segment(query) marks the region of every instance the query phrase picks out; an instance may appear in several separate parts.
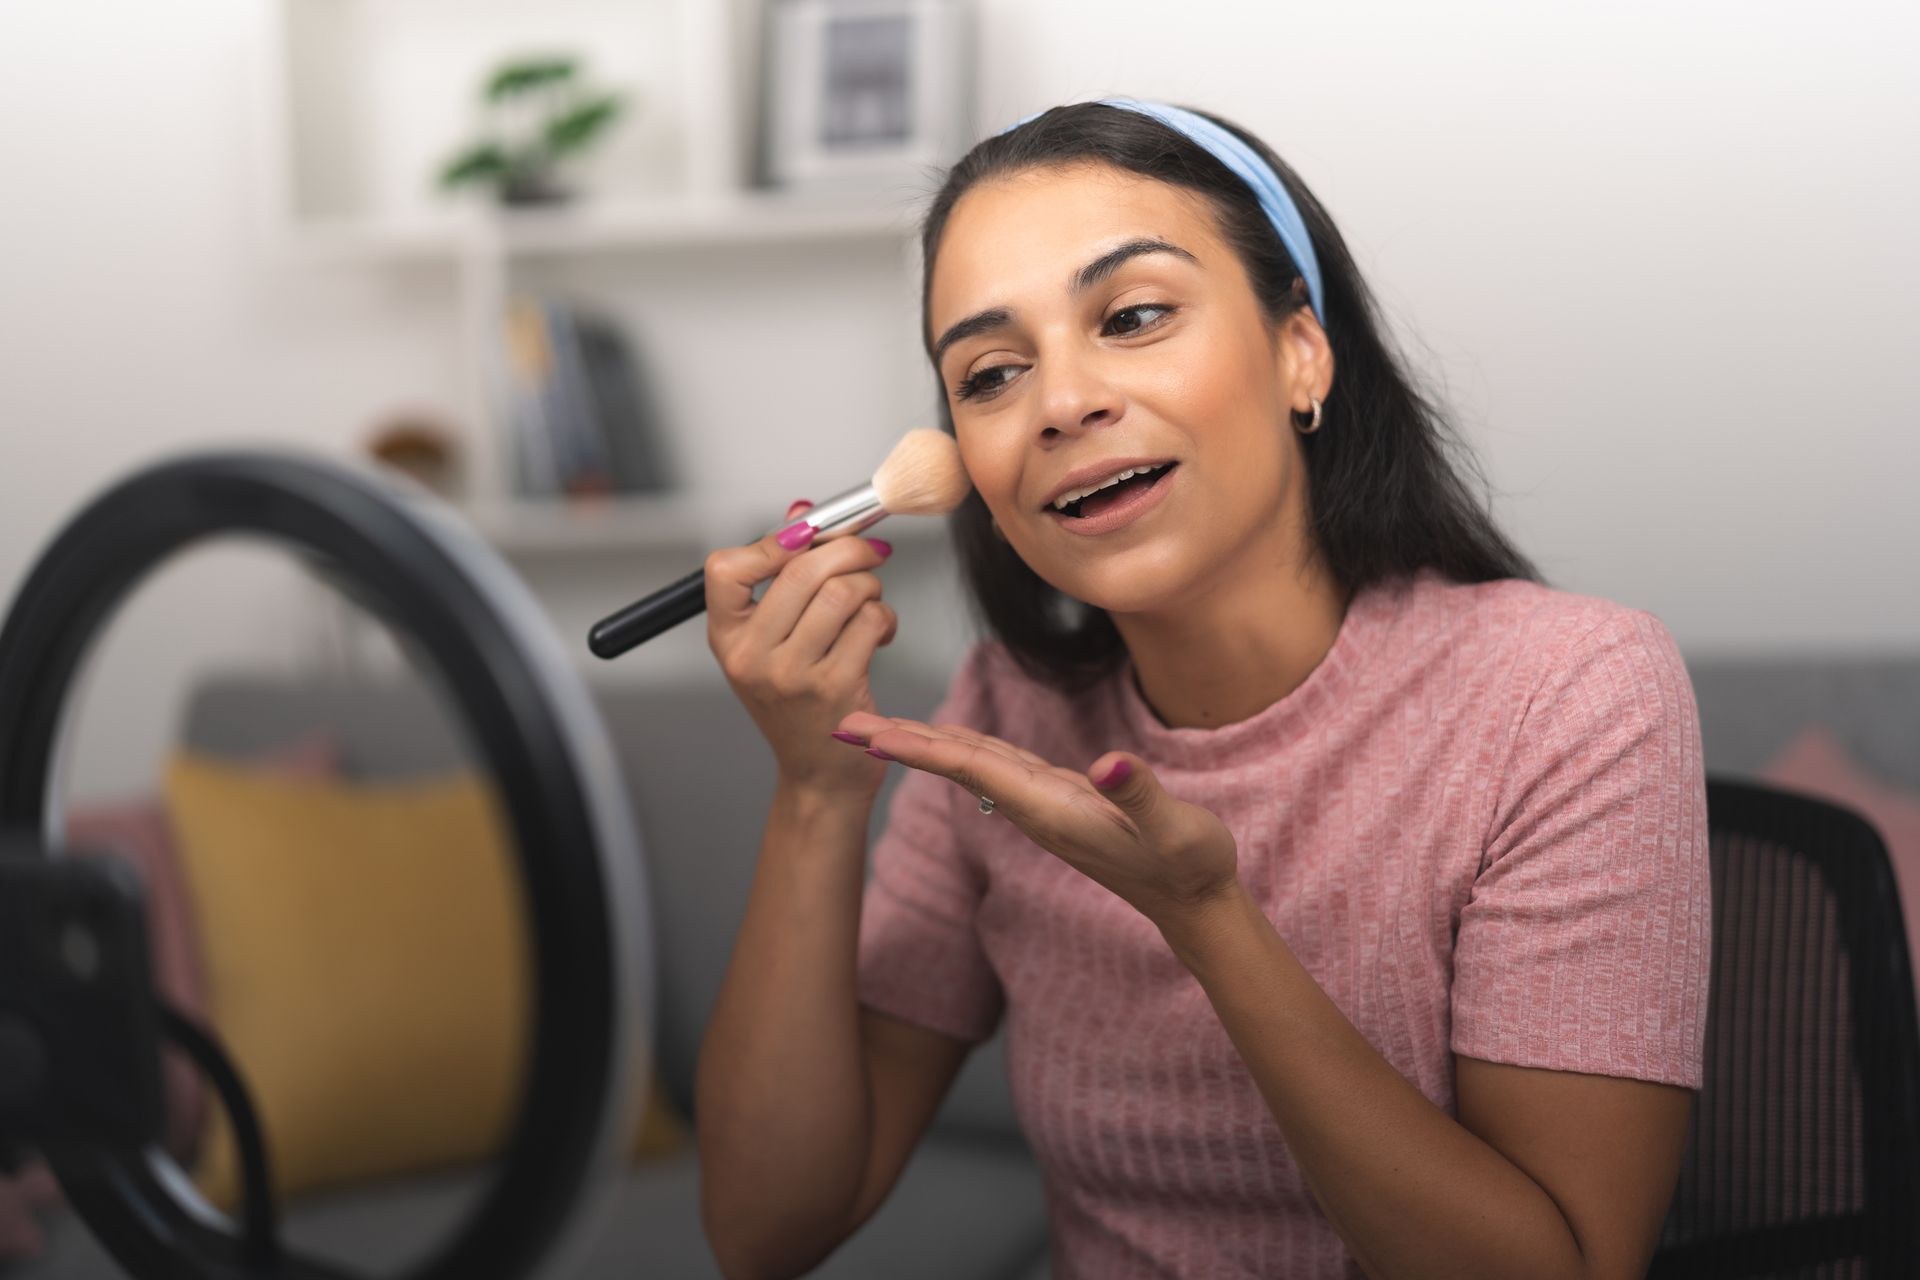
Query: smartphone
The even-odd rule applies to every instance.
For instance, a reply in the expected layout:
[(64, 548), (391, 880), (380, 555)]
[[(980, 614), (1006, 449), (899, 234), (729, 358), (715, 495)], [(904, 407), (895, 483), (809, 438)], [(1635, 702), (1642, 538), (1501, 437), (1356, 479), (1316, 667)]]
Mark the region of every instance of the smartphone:
[(36, 839), (0, 833), (0, 1147), (136, 1151), (160, 1140), (164, 1122), (159, 1013), (151, 985), (143, 886), (134, 868), (116, 857), (48, 857)]

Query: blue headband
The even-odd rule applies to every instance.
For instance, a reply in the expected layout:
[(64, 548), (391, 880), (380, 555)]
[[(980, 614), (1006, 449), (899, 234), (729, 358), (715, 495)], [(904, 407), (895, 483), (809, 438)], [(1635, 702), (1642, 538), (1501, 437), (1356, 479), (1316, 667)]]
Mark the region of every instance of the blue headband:
[[(1197, 143), (1222, 162), (1251, 189), (1307, 283), (1311, 305), (1323, 328), (1326, 324), (1319, 267), (1304, 221), (1273, 168), (1235, 135), (1194, 112), (1175, 106), (1126, 98), (1106, 98), (1101, 103), (1151, 116)], [(1005, 133), (1023, 125), (1045, 112), (1035, 112), (1000, 132)]]

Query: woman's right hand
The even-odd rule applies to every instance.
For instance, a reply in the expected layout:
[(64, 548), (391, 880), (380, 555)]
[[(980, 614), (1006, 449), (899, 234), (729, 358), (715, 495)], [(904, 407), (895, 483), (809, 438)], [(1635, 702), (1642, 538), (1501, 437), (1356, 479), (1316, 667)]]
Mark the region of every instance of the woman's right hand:
[[(712, 551), (705, 560), (708, 643), (729, 683), (773, 749), (783, 783), (819, 791), (873, 797), (885, 778), (885, 762), (830, 736), (844, 716), (854, 710), (877, 711), (869, 684), (869, 665), (876, 649), (891, 642), (897, 630), (896, 612), (881, 601), (881, 582), (874, 570), (886, 557), (873, 541), (863, 536), (842, 536), (796, 550), (782, 548), (771, 533), (751, 544)], [(751, 598), (755, 585), (774, 577), (758, 603)], [(789, 509), (789, 522), (812, 504), (801, 502)]]

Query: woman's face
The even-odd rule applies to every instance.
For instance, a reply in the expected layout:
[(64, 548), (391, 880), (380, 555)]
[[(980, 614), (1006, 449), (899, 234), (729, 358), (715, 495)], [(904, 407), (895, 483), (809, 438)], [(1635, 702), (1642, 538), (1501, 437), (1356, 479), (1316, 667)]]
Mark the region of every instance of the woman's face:
[[(929, 281), (929, 328), (966, 470), (1011, 546), (1043, 579), (1073, 598), (1119, 613), (1166, 609), (1188, 602), (1236, 571), (1267, 572), (1298, 559), (1305, 526), (1305, 477), (1288, 409), (1307, 410), (1332, 380), (1331, 355), (1309, 310), (1296, 313), (1277, 334), (1266, 319), (1239, 258), (1220, 235), (1211, 208), (1199, 194), (1104, 164), (1023, 171), (970, 189), (951, 211)], [(1091, 467), (1105, 476), (1129, 459), (1175, 462), (1131, 521), (1102, 532), (1081, 532), (1053, 511), (1050, 500), (1074, 474)]]

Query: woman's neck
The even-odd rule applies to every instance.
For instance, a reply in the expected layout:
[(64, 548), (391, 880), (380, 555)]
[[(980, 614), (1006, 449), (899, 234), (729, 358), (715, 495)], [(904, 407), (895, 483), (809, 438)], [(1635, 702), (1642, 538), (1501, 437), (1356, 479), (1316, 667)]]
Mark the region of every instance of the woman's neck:
[(1112, 615), (1129, 651), (1140, 695), (1158, 719), (1169, 728), (1216, 728), (1250, 718), (1298, 688), (1326, 656), (1338, 635), (1351, 600), (1341, 587), (1321, 572), (1267, 578), (1256, 590), (1214, 599), (1204, 608), (1157, 614)]

